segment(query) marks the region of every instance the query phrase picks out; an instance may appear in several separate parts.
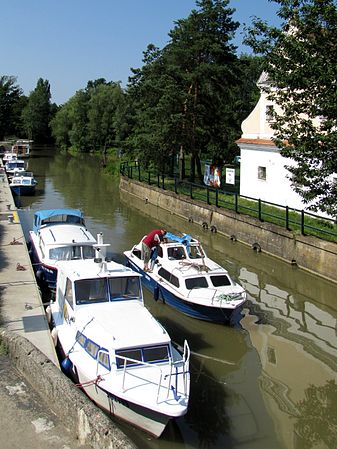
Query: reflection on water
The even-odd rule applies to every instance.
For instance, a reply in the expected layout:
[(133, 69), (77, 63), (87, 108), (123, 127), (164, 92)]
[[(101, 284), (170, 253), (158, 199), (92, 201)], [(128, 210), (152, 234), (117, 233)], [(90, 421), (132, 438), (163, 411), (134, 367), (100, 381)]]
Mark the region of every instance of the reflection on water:
[(192, 234), (201, 240), (210, 257), (228, 268), (231, 275), (247, 289), (249, 299), (235, 325), (228, 326), (206, 323), (187, 317), (161, 303), (157, 303), (149, 293), (145, 292), (145, 304), (169, 332), (173, 340), (180, 346), (187, 339), (191, 348), (191, 400), (187, 415), (171, 423), (159, 440), (154, 440), (143, 433), (122, 423), (121, 427), (142, 448), (273, 449), (331, 449), (337, 447), (337, 390), (336, 386), (337, 352), (335, 285), (261, 253), (257, 254), (249, 248), (217, 234), (212, 234), (189, 222), (125, 194), (119, 195), (118, 181), (101, 174), (99, 159), (86, 155), (76, 158), (52, 152), (33, 154), (28, 167), (37, 177), (39, 182), (36, 196), (22, 199), (21, 217), (26, 234), (31, 227), (34, 210), (55, 207), (78, 207), (85, 213), (88, 227), (93, 233), (103, 232), (105, 242), (111, 243), (110, 256), (121, 262), (123, 250), (128, 249), (150, 230), (164, 225), (174, 232), (180, 231)]

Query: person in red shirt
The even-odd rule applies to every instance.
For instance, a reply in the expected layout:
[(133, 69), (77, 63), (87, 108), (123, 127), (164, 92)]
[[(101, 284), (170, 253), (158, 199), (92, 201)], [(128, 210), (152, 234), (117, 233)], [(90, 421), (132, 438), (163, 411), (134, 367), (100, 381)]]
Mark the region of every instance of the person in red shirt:
[(144, 260), (144, 271), (148, 272), (152, 270), (149, 269), (149, 264), (151, 253), (151, 249), (154, 247), (159, 246), (160, 242), (162, 241), (165, 234), (166, 234), (166, 230), (162, 229), (156, 229), (151, 232), (146, 236), (143, 238), (142, 243), (142, 249)]

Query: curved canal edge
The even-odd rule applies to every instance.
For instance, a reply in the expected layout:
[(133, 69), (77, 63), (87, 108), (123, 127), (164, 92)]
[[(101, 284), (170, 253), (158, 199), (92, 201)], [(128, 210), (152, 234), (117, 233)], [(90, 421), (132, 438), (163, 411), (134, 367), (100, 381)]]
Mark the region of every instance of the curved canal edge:
[(161, 209), (194, 223), (198, 224), (211, 232), (216, 232), (230, 238), (234, 242), (239, 242), (251, 247), (253, 251), (265, 253), (280, 259), (332, 282), (337, 283), (337, 244), (319, 239), (311, 236), (305, 236), (296, 234), (276, 225), (261, 222), (251, 217), (241, 214), (236, 214), (230, 210), (217, 208), (213, 205), (208, 205), (197, 200), (180, 196), (171, 191), (167, 191), (121, 176), (119, 184), (122, 202), (124, 200), (123, 194), (132, 195), (132, 206), (153, 217), (157, 216), (156, 212), (153, 207)]

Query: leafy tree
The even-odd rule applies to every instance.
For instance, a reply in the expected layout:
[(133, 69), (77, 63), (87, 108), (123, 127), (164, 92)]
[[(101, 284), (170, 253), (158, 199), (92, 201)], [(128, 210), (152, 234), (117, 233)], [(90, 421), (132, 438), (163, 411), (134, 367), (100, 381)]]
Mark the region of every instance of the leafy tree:
[(7, 134), (7, 136), (19, 134), (21, 125), (19, 117), (21, 113), (20, 107), (25, 101), (22, 95), (22, 90), (16, 83), (16, 77), (4, 75), (0, 77), (0, 140), (3, 140)]
[(162, 168), (171, 163), (179, 154), (180, 162), (180, 174), (184, 177), (184, 166), (185, 154), (189, 154), (191, 161), (191, 180), (194, 180), (196, 169), (202, 179), (200, 157), (209, 157), (219, 164), (228, 159), (235, 140), (239, 134), (239, 125), (233, 116), (237, 103), (232, 89), (240, 84), (238, 59), (235, 54), (236, 48), (230, 43), (239, 24), (232, 20), (233, 9), (228, 8), (229, 0), (200, 0), (196, 2), (198, 10), (193, 10), (188, 18), (177, 21), (174, 29), (169, 32), (170, 41), (162, 51), (150, 44), (144, 56), (144, 67), (134, 72), (129, 90), (136, 113), (134, 126), (130, 141), (133, 147), (138, 149), (146, 161), (151, 161)]
[(281, 150), (281, 154), (294, 160), (295, 164), (288, 168), (292, 175), (292, 182), (294, 190), (301, 195), (308, 207), (315, 211), (324, 211), (333, 216), (337, 216), (337, 184), (335, 175), (337, 171), (337, 93), (336, 85), (337, 71), (336, 57), (337, 53), (337, 6), (335, 0), (273, 0), (280, 5), (278, 14), (283, 21), (280, 28), (272, 27), (265, 22), (256, 19), (252, 27), (248, 30), (247, 41), (255, 51), (265, 56), (265, 69), (269, 75), (270, 85), (268, 90), (269, 98), (281, 107), (282, 112), (278, 113), (274, 112), (274, 119), (272, 126), (275, 132), (275, 142)]
[(22, 112), (23, 125), (28, 137), (36, 142), (44, 142), (49, 141), (51, 136), (50, 132), (49, 123), (51, 119), (51, 104), (50, 102), (51, 98), (50, 85), (48, 81), (40, 78), (35, 89), (31, 93), (28, 98), (28, 102)]

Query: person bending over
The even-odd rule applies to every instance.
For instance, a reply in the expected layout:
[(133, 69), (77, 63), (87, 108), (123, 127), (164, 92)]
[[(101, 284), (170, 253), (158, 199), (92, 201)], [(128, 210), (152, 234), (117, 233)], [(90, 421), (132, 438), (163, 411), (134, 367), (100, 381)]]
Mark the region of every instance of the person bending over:
[(166, 234), (166, 230), (162, 229), (158, 229), (151, 232), (146, 236), (144, 238), (142, 241), (142, 248), (144, 259), (144, 271), (147, 272), (151, 271), (149, 267), (149, 263), (150, 259), (151, 251), (152, 248), (160, 245), (160, 243), (163, 239), (164, 235)]

